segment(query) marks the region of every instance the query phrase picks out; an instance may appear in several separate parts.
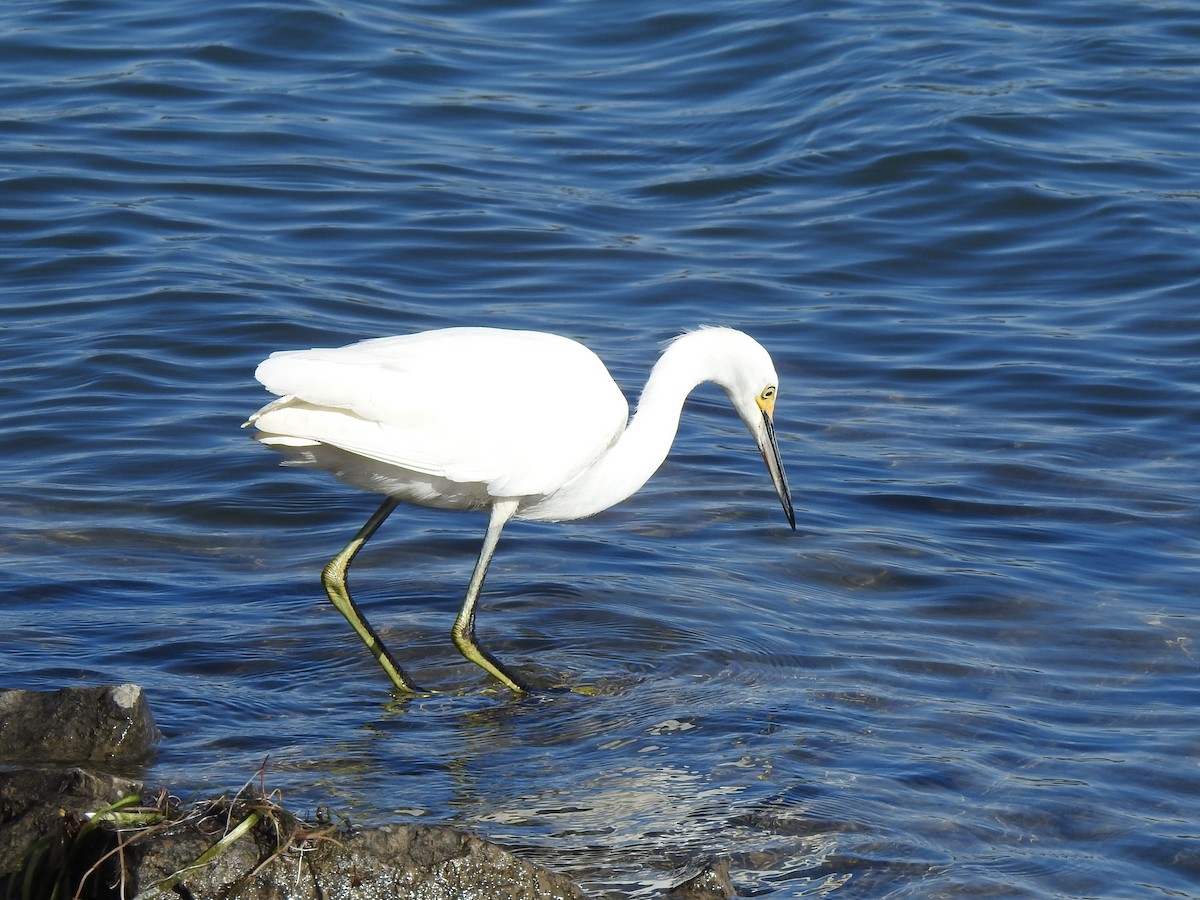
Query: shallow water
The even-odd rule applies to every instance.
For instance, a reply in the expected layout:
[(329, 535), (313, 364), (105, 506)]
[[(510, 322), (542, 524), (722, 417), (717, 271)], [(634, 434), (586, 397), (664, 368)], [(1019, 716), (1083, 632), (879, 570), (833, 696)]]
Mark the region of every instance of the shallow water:
[[(323, 803), (359, 822), (417, 818), (463, 824), (575, 876), (596, 896), (650, 896), (699, 855), (727, 856), (741, 893), (859, 897), (1136, 897), (1200, 893), (1197, 591), (1200, 401), (1198, 19), (1189, 3), (848, 4), (820, 13), (790, 3), (702, 2), (677, 11), (633, 3), (211, 4), (80, 2), (8, 3), (0, 14), (0, 292), (3, 605), (0, 642), (6, 687), (135, 681), (145, 686), (166, 737), (147, 778), (185, 792), (237, 788), (267, 759), (266, 781), (299, 811)], [(284, 469), (237, 426), (266, 398), (251, 371), (268, 352), (462, 323), (539, 328), (580, 338), (604, 358), (632, 401), (662, 341), (700, 322), (740, 326), (769, 346), (782, 378), (777, 424), (797, 503), (798, 532), (789, 532), (755, 450), (718, 390), (703, 387), (688, 404), (673, 455), (639, 495), (595, 519), (566, 525), (512, 523), (490, 573), (478, 628), (489, 648), (531, 680), (584, 689), (513, 700), (457, 655), (447, 636), (484, 529), (479, 515), (398, 510), (354, 567), (354, 592), (390, 646), (435, 695), (398, 700), (322, 594), (316, 576), (377, 503), (315, 473)]]

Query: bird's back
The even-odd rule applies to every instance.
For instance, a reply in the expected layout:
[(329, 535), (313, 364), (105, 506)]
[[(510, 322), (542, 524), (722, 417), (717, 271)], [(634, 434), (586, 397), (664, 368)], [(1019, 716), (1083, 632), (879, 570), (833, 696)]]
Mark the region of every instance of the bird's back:
[[(453, 328), (365, 341), (340, 348), (276, 352), (259, 366), (255, 377), (280, 398), (250, 418), (269, 443), (327, 445), (399, 471), (432, 478), (435, 492), (437, 479), (481, 488), (489, 496), (535, 497), (553, 492), (600, 457), (625, 428), (628, 404), (597, 356), (578, 342), (546, 333), (479, 328)], [(477, 505), (443, 498), (424, 498), (418, 495), (406, 498), (435, 505)]]

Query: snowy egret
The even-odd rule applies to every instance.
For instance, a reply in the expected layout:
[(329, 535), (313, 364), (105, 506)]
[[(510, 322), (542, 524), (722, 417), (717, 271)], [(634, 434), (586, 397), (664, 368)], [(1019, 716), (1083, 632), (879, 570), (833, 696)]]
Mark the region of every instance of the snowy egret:
[(257, 367), (255, 377), (278, 398), (254, 413), (244, 425), (257, 427), (256, 439), (289, 455), (291, 464), (322, 468), (351, 484), (387, 497), (346, 547), (323, 569), (322, 582), (330, 600), (348, 621), (400, 691), (418, 691), (352, 601), (345, 579), (351, 561), (401, 500), (444, 509), (489, 509), (490, 521), (451, 637), (460, 652), (516, 693), (530, 688), (477, 643), (474, 632), (477, 599), (502, 530), (509, 519), (568, 520), (591, 516), (627, 498), (641, 488), (669, 454), (686, 396), (701, 383), (714, 382), (723, 388), (757, 444), (793, 531), (796, 521), (772, 422), (779, 380), (768, 352), (748, 335), (730, 328), (704, 328), (683, 334), (668, 345), (651, 372), (631, 421), (625, 398), (596, 354), (576, 341), (548, 333), (482, 328), (451, 328), (363, 341), (340, 348), (275, 352)]

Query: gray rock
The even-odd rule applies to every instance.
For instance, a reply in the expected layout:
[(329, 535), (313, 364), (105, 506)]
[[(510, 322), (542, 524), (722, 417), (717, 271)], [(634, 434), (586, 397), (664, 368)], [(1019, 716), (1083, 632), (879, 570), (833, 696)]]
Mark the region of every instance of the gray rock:
[[(185, 811), (163, 802), (165, 791), (96, 821), (93, 815), (141, 787), (117, 778), (76, 769), (11, 771), (0, 775), (0, 896), (48, 897), (59, 882), (59, 896), (89, 898), (192, 898), (196, 900), (379, 900), (403, 897), (415, 900), (580, 900), (584, 895), (568, 878), (520, 859), (502, 847), (450, 826), (393, 825), (354, 831), (345, 826), (302, 822), (259, 795), (217, 799)], [(224, 847), (213, 848), (250, 816), (254, 823)]]
[[(411, 898), (417, 900), (576, 900), (585, 896), (568, 878), (525, 862), (504, 849), (467, 832), (445, 826), (391, 825), (347, 835), (330, 835), (316, 838), (294, 835), (291, 844), (280, 847), (277, 821), (257, 827), (210, 863), (179, 880), (178, 887), (197, 900), (226, 897), (232, 900), (261, 900), (286, 897), (290, 900)], [(160, 835), (138, 856), (137, 871), (145, 897), (176, 897), (175, 892), (150, 890), (197, 858), (220, 836), (207, 833), (203, 824), (188, 823)]]
[(114, 686), (76, 687), (49, 692), (14, 690), (0, 691), (0, 762), (55, 763), (105, 762), (121, 765), (137, 765), (148, 760), (160, 735), (141, 687), (131, 684)]
[(140, 791), (140, 784), (116, 776), (74, 768), (57, 769), (30, 769), (0, 772), (0, 873), (9, 873), (19, 869), (26, 854), (40, 842), (45, 843), (47, 852), (64, 843), (67, 834), (84, 823), (88, 813), (104, 808)]

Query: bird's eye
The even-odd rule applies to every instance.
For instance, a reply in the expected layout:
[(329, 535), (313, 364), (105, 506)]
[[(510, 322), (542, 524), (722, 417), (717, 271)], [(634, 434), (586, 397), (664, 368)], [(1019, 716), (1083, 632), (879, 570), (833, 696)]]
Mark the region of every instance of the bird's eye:
[(765, 388), (760, 395), (760, 399), (764, 400), (764, 401), (772, 399), (775, 395), (777, 390), (776, 386), (771, 385)]

